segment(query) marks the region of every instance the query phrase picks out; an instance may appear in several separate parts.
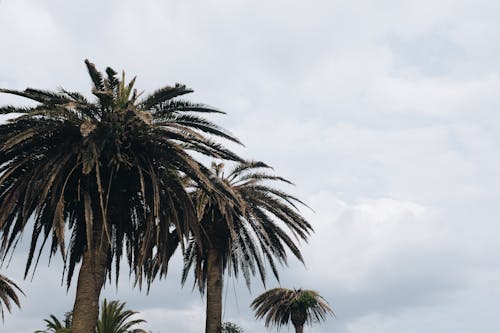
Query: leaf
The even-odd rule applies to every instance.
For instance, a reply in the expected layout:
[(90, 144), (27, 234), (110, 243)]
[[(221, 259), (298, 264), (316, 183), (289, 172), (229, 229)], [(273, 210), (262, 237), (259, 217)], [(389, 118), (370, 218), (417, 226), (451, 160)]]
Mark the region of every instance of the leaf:
[(104, 88), (103, 80), (102, 75), (96, 68), (96, 66), (87, 59), (85, 59), (85, 64), (86, 64), (89, 75), (90, 76), (96, 90), (103, 90)]
[(66, 256), (65, 251), (64, 230), (65, 225), (64, 208), (65, 208), (63, 192), (58, 201), (54, 214), (53, 227), (62, 255), (65, 261)]

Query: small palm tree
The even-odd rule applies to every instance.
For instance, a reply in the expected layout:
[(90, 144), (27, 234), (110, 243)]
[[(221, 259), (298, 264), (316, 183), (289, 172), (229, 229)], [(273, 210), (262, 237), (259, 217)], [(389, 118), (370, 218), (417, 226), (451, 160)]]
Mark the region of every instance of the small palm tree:
[(17, 291), (24, 295), (21, 289), (12, 281), (6, 277), (0, 274), (0, 313), (3, 321), (4, 317), (4, 311), (3, 307), (5, 307), (10, 313), (12, 305), (12, 302), (20, 307), (19, 299), (15, 291)]
[(142, 319), (132, 319), (130, 318), (139, 312), (124, 309), (126, 303), (115, 300), (108, 302), (105, 298), (102, 303), (100, 316), (97, 325), (96, 333), (148, 333), (141, 329), (134, 329), (131, 327), (146, 322)]
[[(132, 319), (130, 318), (139, 312), (137, 312), (130, 310), (125, 310), (125, 302), (122, 302), (115, 300), (108, 302), (105, 298), (101, 305), (101, 312), (95, 329), (95, 333), (148, 333), (147, 331), (131, 327), (146, 322), (142, 319)], [(55, 315), (50, 315), (50, 319), (45, 319), (46, 325), (46, 329), (42, 331), (37, 331), (34, 333), (71, 333), (72, 312), (66, 312), (64, 321), (60, 321)]]
[(223, 333), (244, 333), (244, 331), (242, 328), (235, 324), (231, 322), (225, 322), (222, 324), (221, 331)]
[(44, 319), (44, 320), (46, 324), (46, 329), (42, 331), (40, 330), (35, 331), (35, 333), (71, 333), (72, 312), (67, 312), (65, 315), (65, 319), (61, 322), (56, 316), (51, 314), (48, 319)]
[(266, 327), (274, 325), (279, 329), (282, 326), (287, 324), (291, 321), (295, 328), (296, 333), (302, 333), (304, 324), (310, 324), (325, 320), (327, 314), (335, 315), (334, 314), (327, 301), (315, 291), (309, 290), (296, 289), (292, 290), (283, 288), (274, 288), (260, 295), (252, 302), (251, 307), (254, 309), (256, 318), (259, 319), (266, 317), (265, 322)]
[(304, 261), (296, 242), (285, 230), (294, 235), (296, 240), (306, 240), (313, 228), (298, 212), (296, 204), (302, 203), (300, 200), (270, 185), (273, 182), (291, 183), (280, 177), (268, 173), (269, 166), (261, 162), (246, 162), (237, 165), (225, 175), (223, 164), (212, 164), (212, 169), (218, 181), (234, 192), (237, 200), (229, 200), (216, 191), (208, 191), (194, 184), (193, 198), (203, 230), (201, 243), (194, 238), (186, 252), (184, 270), (182, 280), (184, 284), (193, 265), (195, 281), (202, 293), (206, 290), (206, 333), (221, 333), (223, 275), (225, 270), (237, 277), (241, 270), (249, 288), (250, 277), (258, 273), (265, 284), (265, 261), (269, 264), (275, 277), (279, 278), (276, 263), (287, 265), (287, 248), (297, 259)]

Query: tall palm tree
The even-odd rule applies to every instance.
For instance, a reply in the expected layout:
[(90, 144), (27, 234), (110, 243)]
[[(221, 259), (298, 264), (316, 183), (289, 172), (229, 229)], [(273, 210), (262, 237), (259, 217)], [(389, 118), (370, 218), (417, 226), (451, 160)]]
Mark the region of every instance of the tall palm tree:
[(285, 232), (287, 228), (296, 239), (306, 240), (312, 229), (309, 223), (299, 214), (296, 204), (302, 201), (268, 184), (276, 181), (290, 183), (284, 179), (266, 172), (270, 167), (261, 162), (248, 162), (238, 164), (225, 175), (222, 164), (213, 164), (212, 168), (219, 181), (231, 189), (236, 195), (236, 200), (229, 200), (218, 193), (195, 185), (192, 193), (203, 231), (200, 242), (193, 238), (186, 252), (184, 269), (182, 279), (184, 283), (193, 265), (195, 282), (202, 293), (206, 290), (207, 295), (206, 310), (206, 333), (220, 333), (221, 328), (223, 273), (227, 270), (236, 277), (242, 272), (248, 287), (250, 286), (250, 277), (258, 272), (265, 285), (265, 261), (269, 264), (276, 278), (279, 278), (276, 263), (287, 264), (287, 248), (298, 260), (303, 261), (302, 255), (294, 240)]
[(265, 316), (265, 326), (275, 325), (279, 328), (283, 325), (287, 324), (291, 321), (295, 328), (296, 333), (302, 333), (304, 324), (310, 324), (321, 321), (326, 319), (327, 314), (334, 314), (327, 301), (315, 291), (309, 290), (296, 289), (292, 290), (283, 288), (275, 288), (265, 292), (259, 296), (252, 302), (251, 306), (255, 311), (255, 315), (258, 320)]
[[(72, 325), (73, 333), (88, 333), (94, 328), (97, 320), (100, 291), (115, 261), (117, 281), (124, 246), (130, 267), (140, 267), (152, 253), (159, 253), (162, 261), (167, 262), (172, 235), (169, 230), (174, 224), (178, 240), (189, 234), (200, 237), (199, 226), (191, 200), (181, 179), (188, 177), (202, 188), (214, 190), (208, 170), (187, 151), (192, 151), (218, 158), (240, 160), (237, 156), (212, 139), (216, 137), (238, 142), (232, 135), (197, 114), (220, 112), (204, 105), (191, 103), (177, 98), (193, 91), (182, 85), (161, 88), (143, 99), (134, 87), (135, 78), (126, 84), (124, 73), (120, 79), (113, 69), (107, 67), (105, 76), (86, 60), (86, 65), (93, 84), (92, 92), (95, 98), (92, 102), (80, 94), (62, 89), (56, 92), (28, 88), (23, 91), (0, 89), (2, 93), (14, 94), (38, 102), (35, 106), (24, 107), (6, 106), (0, 107), (0, 114), (21, 114), (6, 124), (0, 125), (0, 226), (1, 238), (0, 253), (4, 257), (14, 249), (27, 225), (31, 224), (33, 228), (25, 273), (34, 268), (46, 243), (50, 243), (50, 257), (60, 250), (66, 264), (68, 287), (76, 265), (81, 262), (78, 278)], [(65, 235), (69, 230), (71, 237), (66, 248)]]
[(4, 306), (10, 313), (12, 305), (12, 302), (20, 308), (20, 302), (16, 291), (24, 295), (23, 291), (11, 280), (4, 276), (0, 274), (0, 313), (3, 321), (4, 317)]

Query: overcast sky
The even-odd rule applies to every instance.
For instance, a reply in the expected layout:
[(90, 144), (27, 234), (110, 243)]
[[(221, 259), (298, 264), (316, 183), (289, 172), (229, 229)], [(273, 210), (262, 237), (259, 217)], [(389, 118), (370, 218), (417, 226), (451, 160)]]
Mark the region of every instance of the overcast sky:
[[(413, 332), (493, 333), (498, 331), (500, 302), (500, 47), (500, 2), (494, 0), (262, 1), (156, 1), (152, 0), (128, 1), (1, 0), (0, 5), (0, 87), (19, 89), (30, 87), (53, 89), (58, 87), (90, 93), (90, 84), (83, 61), (87, 57), (103, 70), (107, 66), (138, 76), (137, 88), (149, 91), (178, 81), (196, 90), (189, 99), (216, 106), (229, 114), (212, 118), (240, 138), (247, 147), (237, 149), (245, 157), (262, 160), (275, 167), (276, 172), (297, 184), (289, 190), (315, 209), (302, 211), (317, 231), (303, 247), (307, 268), (291, 260), (289, 269), (281, 269), (282, 287), (300, 287), (317, 290), (332, 304), (337, 316), (305, 330), (318, 333)], [(155, 282), (149, 296), (132, 288), (124, 269), (118, 288), (108, 284), (103, 296), (127, 301), (128, 307), (140, 311), (152, 332), (202, 332), (204, 325), (204, 300), (188, 285), (180, 289), (180, 258), (176, 257), (166, 280)], [(61, 262), (56, 258), (49, 268), (43, 259), (32, 281), (22, 279), (26, 253), (18, 250), (9, 267), (0, 271), (20, 284), (27, 297), (21, 297), (22, 311), (16, 308), (0, 327), (0, 332), (31, 332), (44, 326), (42, 319), (53, 313), (60, 316), (72, 307), (75, 291), (61, 286)], [(255, 321), (248, 305), (264, 289), (255, 278), (251, 294), (243, 281), (226, 280), (224, 320), (233, 321), (251, 333), (264, 332), (264, 323)], [(25, 102), (21, 99), (0, 95), (0, 105)], [(279, 285), (269, 278), (268, 288)]]

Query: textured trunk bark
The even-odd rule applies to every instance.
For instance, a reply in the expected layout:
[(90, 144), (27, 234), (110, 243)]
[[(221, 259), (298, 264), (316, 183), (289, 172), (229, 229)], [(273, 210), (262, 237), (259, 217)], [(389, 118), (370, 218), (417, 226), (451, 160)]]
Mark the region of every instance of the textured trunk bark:
[(295, 332), (298, 333), (303, 333), (303, 326), (295, 326)]
[(72, 333), (94, 333), (98, 317), (99, 307), (99, 297), (105, 280), (108, 246), (97, 246), (92, 253), (89, 249), (85, 251), (79, 273), (75, 301), (73, 310)]
[(209, 247), (207, 257), (207, 284), (206, 323), (205, 333), (221, 333), (222, 302), (222, 290), (223, 286), (222, 273), (222, 257), (219, 250)]

